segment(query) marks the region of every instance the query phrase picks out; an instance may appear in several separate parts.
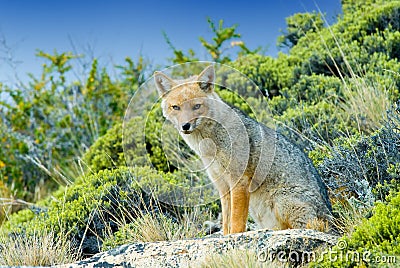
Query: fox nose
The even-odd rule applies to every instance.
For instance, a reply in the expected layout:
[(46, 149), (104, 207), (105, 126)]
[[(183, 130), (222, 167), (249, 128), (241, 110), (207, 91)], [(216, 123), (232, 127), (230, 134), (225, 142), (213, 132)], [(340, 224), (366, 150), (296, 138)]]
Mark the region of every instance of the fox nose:
[(186, 131), (190, 129), (191, 125), (190, 123), (186, 123), (181, 126), (183, 131)]

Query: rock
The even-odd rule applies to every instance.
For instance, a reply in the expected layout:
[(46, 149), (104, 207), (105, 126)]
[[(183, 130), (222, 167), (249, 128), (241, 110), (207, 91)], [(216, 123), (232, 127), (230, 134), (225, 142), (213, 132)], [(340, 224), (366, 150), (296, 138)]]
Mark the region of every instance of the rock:
[(324, 247), (336, 245), (337, 237), (332, 235), (312, 230), (291, 229), (278, 231), (262, 230), (253, 231), (226, 236), (184, 240), (140, 243), (124, 245), (109, 251), (97, 254), (90, 258), (70, 264), (60, 265), (58, 267), (68, 267), (72, 268), (79, 267), (191, 267), (203, 261), (209, 255), (215, 253), (223, 253), (233, 249), (246, 249), (256, 252), (259, 262), (289, 262), (294, 265), (308, 262), (313, 255), (315, 250)]
[(221, 229), (221, 225), (212, 221), (205, 221), (203, 224), (203, 228), (206, 234), (213, 234), (220, 231)]

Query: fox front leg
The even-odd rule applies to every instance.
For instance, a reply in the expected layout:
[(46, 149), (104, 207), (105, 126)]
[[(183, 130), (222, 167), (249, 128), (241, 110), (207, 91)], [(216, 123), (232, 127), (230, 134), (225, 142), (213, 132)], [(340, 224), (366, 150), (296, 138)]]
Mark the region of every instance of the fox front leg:
[(246, 229), (247, 217), (248, 219), (249, 205), (250, 197), (249, 186), (247, 183), (243, 183), (243, 184), (239, 182), (231, 191), (231, 226), (230, 233), (237, 233), (244, 232)]
[(231, 196), (229, 191), (228, 191), (222, 195), (221, 196), (222, 215), (223, 233), (225, 235), (229, 234), (230, 232), (230, 224), (231, 216), (230, 218), (231, 212)]

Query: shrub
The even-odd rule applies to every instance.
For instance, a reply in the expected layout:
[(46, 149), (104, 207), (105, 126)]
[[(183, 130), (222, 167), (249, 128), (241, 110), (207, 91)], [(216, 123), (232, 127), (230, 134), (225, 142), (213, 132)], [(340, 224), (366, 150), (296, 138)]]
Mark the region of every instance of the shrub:
[(314, 13), (297, 13), (290, 17), (286, 18), (287, 32), (283, 32), (282, 36), (278, 37), (278, 45), (284, 47), (284, 46), (291, 47), (297, 44), (298, 40), (302, 37), (309, 31), (318, 31), (324, 26), (324, 22), (320, 13), (312, 12)]
[(170, 220), (178, 225), (178, 220), (184, 211), (190, 211), (190, 207), (186, 209), (173, 205), (197, 203), (204, 201), (203, 195), (208, 196), (207, 192), (195, 191), (185, 184), (185, 176), (180, 177), (179, 173), (169, 174), (158, 172), (148, 167), (140, 167), (132, 168), (120, 167), (113, 170), (101, 170), (95, 174), (84, 176), (76, 180), (74, 185), (60, 190), (55, 193), (53, 198), (39, 202), (36, 207), (23, 210), (11, 215), (9, 220), (3, 226), (4, 230), (21, 235), (29, 235), (36, 230), (40, 231), (45, 230), (53, 232), (57, 235), (66, 231), (70, 240), (79, 245), (83, 255), (89, 255), (99, 252), (102, 246), (103, 240), (111, 235), (122, 227), (136, 221), (136, 218), (146, 215), (153, 215), (164, 214), (156, 217), (163, 217)]
[(81, 247), (81, 250), (84, 255), (97, 253), (101, 247), (102, 240), (106, 234), (107, 228), (113, 231), (117, 229), (116, 221), (128, 213), (134, 216), (136, 211), (150, 207), (150, 197), (143, 193), (135, 180), (138, 176), (145, 177), (154, 177), (159, 175), (147, 168), (139, 168), (131, 171), (126, 168), (121, 168), (112, 171), (104, 170), (96, 174), (82, 177), (72, 186), (64, 190), (62, 189), (54, 194), (54, 198), (46, 200), (40, 203), (41, 209), (33, 210), (23, 210), (11, 216), (10, 220), (5, 223), (5, 229), (16, 233), (17, 236), (24, 235), (29, 235), (36, 231), (48, 230), (53, 232), (57, 235), (66, 231), (72, 241)]
[(92, 63), (90, 71), (84, 78), (85, 82), (70, 82), (66, 79), (70, 74), (73, 65), (72, 61), (79, 56), (67, 52), (50, 54), (39, 51), (38, 56), (45, 60), (42, 73), (39, 78), (31, 76), (32, 80), (26, 85), (20, 85), (16, 88), (0, 85), (0, 95), (8, 96), (7, 101), (0, 101), (0, 160), (4, 165), (0, 170), (0, 179), (17, 197), (30, 201), (35, 201), (57, 188), (59, 184), (66, 184), (80, 174), (74, 166), (74, 161), (100, 136), (118, 120), (122, 117), (128, 98), (142, 81), (144, 63), (139, 61), (136, 66), (128, 60), (128, 66), (123, 67), (122, 78), (127, 81), (112, 81), (104, 69), (100, 71), (96, 58)]
[[(127, 122), (121, 123), (117, 123), (95, 142), (87, 151), (82, 158), (89, 171), (95, 173), (101, 170), (114, 168), (122, 166), (136, 166), (153, 165), (157, 170), (165, 172), (174, 171), (178, 168), (167, 160), (164, 150), (164, 145), (161, 140), (161, 133), (163, 125), (163, 117), (159, 113), (158, 106), (155, 110), (150, 112), (147, 118), (144, 116), (136, 116)], [(140, 132), (142, 126), (145, 133)], [(124, 145), (122, 137), (124, 135)]]
[(350, 130), (348, 122), (344, 121), (342, 115), (338, 113), (335, 106), (331, 103), (324, 101), (322, 101), (314, 105), (307, 105), (309, 104), (300, 105), (294, 108), (289, 108), (280, 116), (275, 116), (275, 119), (279, 122), (278, 129), (282, 132), (294, 142), (304, 149), (310, 150), (314, 148), (316, 144), (331, 144), (333, 139), (341, 136), (346, 130)]
[[(271, 97), (280, 95), (280, 90), (290, 85), (293, 78), (293, 61), (292, 63), (286, 54), (279, 54), (277, 59), (271, 57), (255, 54), (240, 57), (229, 65), (236, 69), (254, 82), (263, 93), (263, 94)], [(247, 96), (253, 96), (258, 92), (242, 92)]]
[[(101, 170), (127, 166), (152, 166), (156, 169), (162, 172), (174, 172), (179, 168), (169, 159), (167, 159), (166, 152), (169, 147), (168, 140), (162, 140), (163, 122), (163, 117), (160, 113), (160, 108), (156, 105), (154, 110), (149, 112), (148, 117), (142, 116), (136, 116), (130, 120), (123, 123), (117, 123), (95, 142), (82, 157), (83, 161), (91, 173), (96, 173)], [(189, 150), (186, 144), (185, 145), (182, 141), (180, 145)], [(145, 133), (139, 130), (143, 128)], [(122, 137), (124, 135), (124, 142)]]
[(116, 123), (113, 127), (108, 130), (105, 134), (97, 139), (94, 143), (85, 153), (82, 158), (84, 165), (88, 168), (89, 172), (93, 173), (97, 173), (101, 170), (115, 168), (121, 166), (125, 166), (125, 161), (123, 152), (122, 139), (122, 123)]
[(396, 188), (397, 181), (400, 176), (398, 167), (400, 162), (400, 116), (394, 111), (389, 114), (389, 118), (384, 127), (369, 136), (360, 135), (349, 138), (342, 138), (335, 140), (333, 148), (324, 147), (313, 152), (310, 155), (322, 177), (334, 195), (349, 198), (353, 196), (357, 198), (366, 204), (372, 204), (375, 198), (378, 200), (384, 200), (390, 189)]
[[(173, 141), (163, 136), (162, 130), (161, 115), (156, 116), (151, 112), (146, 123), (142, 117), (135, 117), (124, 125), (125, 147), (125, 152), (122, 143), (122, 124), (117, 124), (103, 136), (99, 138), (91, 148), (86, 153), (83, 158), (90, 171), (95, 173), (101, 170), (122, 167), (127, 165), (131, 167), (136, 167), (151, 166), (163, 175), (161, 179), (143, 177), (141, 186), (150, 191), (160, 200), (177, 205), (190, 206), (196, 206), (200, 204), (208, 204), (214, 211), (219, 209), (215, 202), (218, 198), (217, 194), (206, 175), (202, 172), (192, 172), (181, 163), (182, 159), (191, 162), (191, 157), (195, 157), (186, 144), (180, 139), (176, 140), (177, 135), (172, 137)], [(137, 131), (139, 127), (145, 125), (147, 138), (143, 139), (143, 134)], [(181, 155), (177, 159), (173, 158), (179, 145)], [(197, 191), (192, 191), (195, 187)], [(162, 141), (160, 137), (164, 137)]]
[[(377, 70), (369, 68), (370, 63), (374, 62), (375, 53), (370, 53), (375, 51), (378, 53), (390, 55), (392, 58), (396, 54), (397, 40), (395, 36), (388, 38), (387, 33), (384, 37), (384, 32), (388, 29), (394, 34), (399, 28), (398, 16), (399, 8), (399, 3), (395, 1), (372, 1), (368, 3), (364, 3), (360, 6), (361, 0), (353, 12), (345, 12), (343, 17), (339, 18), (337, 23), (328, 28), (324, 28), (317, 32), (311, 31), (307, 32), (303, 37), (299, 39), (296, 45), (292, 47), (289, 54), (299, 60), (295, 71), (302, 74), (309, 74), (313, 73), (340, 76), (352, 76), (353, 71), (357, 75), (361, 76), (368, 72), (372, 73)], [(371, 46), (365, 46), (364, 42), (371, 44), (370, 36), (383, 36)], [(398, 77), (393, 76), (394, 81), (399, 81)], [(344, 9), (349, 5), (344, 4)], [(380, 49), (373, 49), (378, 46)], [(368, 51), (369, 48), (374, 51)], [(398, 71), (394, 69), (391, 71)], [(376, 2), (380, 4), (372, 3)]]
[[(321, 262), (312, 264), (311, 267), (364, 267), (368, 266), (377, 267), (390, 267), (399, 261), (400, 255), (400, 192), (392, 194), (388, 199), (388, 204), (378, 202), (374, 208), (372, 217), (363, 221), (360, 225), (356, 227), (354, 232), (351, 236), (341, 238), (344, 240), (330, 250), (337, 252), (336, 258), (329, 257), (329, 254), (324, 254)], [(386, 262), (381, 260), (387, 260)]]

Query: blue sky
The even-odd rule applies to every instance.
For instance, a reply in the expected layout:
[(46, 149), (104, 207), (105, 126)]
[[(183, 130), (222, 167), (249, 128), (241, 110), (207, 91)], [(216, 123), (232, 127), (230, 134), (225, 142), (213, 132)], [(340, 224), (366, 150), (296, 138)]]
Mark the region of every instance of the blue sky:
[[(162, 31), (166, 32), (175, 46), (184, 50), (192, 48), (197, 52), (200, 58), (204, 59), (206, 54), (198, 40), (199, 35), (209, 40), (212, 36), (206, 20), (207, 16), (216, 21), (223, 19), (226, 26), (238, 24), (238, 31), (249, 48), (253, 49), (259, 46), (267, 47), (266, 54), (274, 56), (277, 54), (276, 41), (281, 29), (285, 29), (285, 18), (297, 12), (308, 12), (319, 8), (326, 14), (329, 21), (341, 12), (340, 0), (315, 0), (213, 1), (209, 0), (191, 1), (138, 1), (118, 0), (112, 1), (96, 0), (52, 0), (0, 0), (0, 41), (5, 40), (11, 49), (13, 59), (18, 61), (16, 71), (22, 79), (27, 72), (39, 75), (43, 61), (35, 56), (36, 50), (40, 49), (46, 52), (52, 52), (55, 48), (59, 52), (72, 51), (74, 45), (80, 53), (92, 53), (107, 65), (122, 64), (126, 56), (136, 59), (142, 54), (155, 65), (166, 64), (166, 58), (171, 57), (172, 53), (162, 36)], [(0, 82), (13, 83), (14, 72), (2, 58), (6, 56), (4, 45), (0, 45)]]

